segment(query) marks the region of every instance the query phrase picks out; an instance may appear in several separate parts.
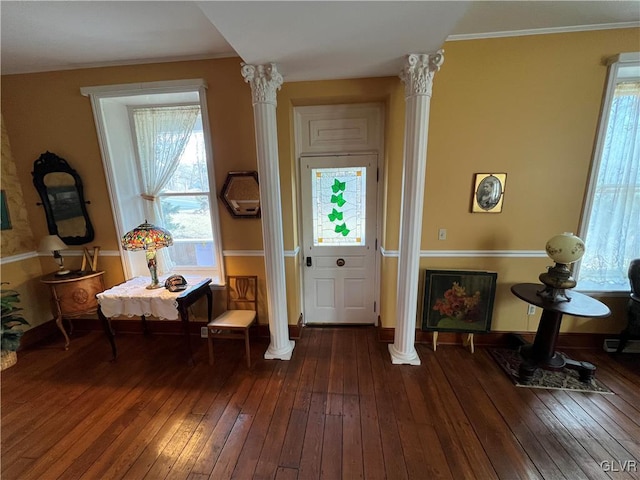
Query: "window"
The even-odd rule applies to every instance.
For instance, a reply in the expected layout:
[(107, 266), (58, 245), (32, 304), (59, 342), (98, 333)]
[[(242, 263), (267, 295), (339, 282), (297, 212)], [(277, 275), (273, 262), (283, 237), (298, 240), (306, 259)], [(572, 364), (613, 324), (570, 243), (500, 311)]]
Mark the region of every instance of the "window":
[[(157, 251), (160, 273), (198, 274), (211, 276), (215, 283), (221, 283), (224, 277), (219, 236), (219, 225), (215, 197), (215, 183), (210, 145), (204, 83), (200, 81), (185, 81), (83, 88), (82, 93), (90, 96), (94, 110), (117, 231), (120, 237), (145, 220), (163, 227), (172, 233), (175, 245)], [(123, 268), (127, 277), (148, 275), (145, 256), (122, 250)]]
[(608, 84), (604, 99), (589, 188), (582, 220), (581, 236), (585, 242), (587, 249), (577, 271), (579, 289), (587, 291), (629, 291), (628, 269), (631, 260), (640, 256), (640, 54), (619, 54), (610, 65)]
[(361, 246), (366, 245), (365, 233), (366, 207), (366, 167), (351, 167), (349, 168), (325, 168), (311, 169), (312, 183), (313, 242), (314, 246)]

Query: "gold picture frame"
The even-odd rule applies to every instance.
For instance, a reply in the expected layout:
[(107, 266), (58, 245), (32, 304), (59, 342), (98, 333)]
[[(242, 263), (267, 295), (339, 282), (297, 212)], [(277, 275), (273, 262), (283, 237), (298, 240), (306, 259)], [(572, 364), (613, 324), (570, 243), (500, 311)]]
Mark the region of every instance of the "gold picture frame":
[(471, 209), (472, 213), (499, 213), (502, 211), (505, 188), (507, 173), (475, 173), (474, 189), (472, 197), (472, 205)]

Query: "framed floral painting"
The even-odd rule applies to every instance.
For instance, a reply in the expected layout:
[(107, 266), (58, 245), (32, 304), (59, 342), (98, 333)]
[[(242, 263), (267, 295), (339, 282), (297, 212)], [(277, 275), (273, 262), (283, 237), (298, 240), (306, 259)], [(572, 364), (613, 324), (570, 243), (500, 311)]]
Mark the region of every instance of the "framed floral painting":
[(497, 272), (475, 271), (426, 270), (422, 329), (429, 331), (441, 331), (479, 333), (490, 331), (497, 277)]

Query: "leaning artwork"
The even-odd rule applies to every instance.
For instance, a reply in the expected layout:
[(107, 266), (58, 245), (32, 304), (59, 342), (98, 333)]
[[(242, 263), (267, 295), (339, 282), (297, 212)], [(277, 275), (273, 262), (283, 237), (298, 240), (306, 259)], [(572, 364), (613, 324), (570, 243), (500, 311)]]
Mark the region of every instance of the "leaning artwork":
[(422, 329), (428, 331), (441, 331), (479, 333), (490, 331), (497, 276), (497, 272), (473, 271), (426, 270)]

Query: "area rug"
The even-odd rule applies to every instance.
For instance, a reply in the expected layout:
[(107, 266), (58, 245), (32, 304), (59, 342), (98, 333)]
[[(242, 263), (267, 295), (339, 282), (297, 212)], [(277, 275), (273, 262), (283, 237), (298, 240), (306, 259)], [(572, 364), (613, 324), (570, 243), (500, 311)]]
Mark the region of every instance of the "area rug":
[(525, 384), (520, 383), (518, 374), (521, 358), (518, 350), (506, 349), (488, 349), (489, 353), (518, 387), (564, 390), (610, 394), (614, 393), (595, 377), (588, 383), (579, 380), (579, 376), (577, 371), (565, 368), (561, 371), (552, 371), (541, 369), (537, 369), (530, 383)]

